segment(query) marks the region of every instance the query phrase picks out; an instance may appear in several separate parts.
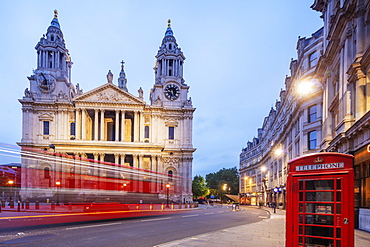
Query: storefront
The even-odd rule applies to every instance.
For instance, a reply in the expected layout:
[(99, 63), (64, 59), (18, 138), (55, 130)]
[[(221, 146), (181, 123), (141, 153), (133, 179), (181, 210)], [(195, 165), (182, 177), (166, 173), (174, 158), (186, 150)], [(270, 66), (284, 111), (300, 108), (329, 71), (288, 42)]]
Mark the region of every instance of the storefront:
[(354, 158), (355, 180), (355, 212), (357, 221), (356, 227), (362, 230), (369, 231), (370, 233), (370, 144), (366, 145), (368, 146), (363, 147), (354, 153)]

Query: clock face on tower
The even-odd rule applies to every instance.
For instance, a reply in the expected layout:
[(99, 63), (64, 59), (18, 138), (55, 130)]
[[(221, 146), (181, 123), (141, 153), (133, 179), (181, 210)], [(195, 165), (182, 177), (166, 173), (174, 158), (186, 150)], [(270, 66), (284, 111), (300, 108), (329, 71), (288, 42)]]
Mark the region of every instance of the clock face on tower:
[(167, 99), (172, 100), (174, 100), (178, 98), (180, 93), (180, 91), (179, 87), (175, 84), (172, 83), (167, 85), (166, 86), (164, 90), (164, 93)]
[(37, 75), (37, 78), (38, 86), (42, 92), (47, 93), (54, 91), (55, 87), (55, 79), (52, 75), (41, 73)]

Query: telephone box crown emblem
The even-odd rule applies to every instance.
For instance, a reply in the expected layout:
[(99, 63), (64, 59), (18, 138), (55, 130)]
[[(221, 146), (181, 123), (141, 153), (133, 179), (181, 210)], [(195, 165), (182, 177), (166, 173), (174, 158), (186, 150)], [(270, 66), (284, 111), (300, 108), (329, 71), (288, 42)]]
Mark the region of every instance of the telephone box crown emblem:
[(315, 163), (321, 163), (325, 160), (323, 158), (319, 157), (316, 158), (312, 161)]

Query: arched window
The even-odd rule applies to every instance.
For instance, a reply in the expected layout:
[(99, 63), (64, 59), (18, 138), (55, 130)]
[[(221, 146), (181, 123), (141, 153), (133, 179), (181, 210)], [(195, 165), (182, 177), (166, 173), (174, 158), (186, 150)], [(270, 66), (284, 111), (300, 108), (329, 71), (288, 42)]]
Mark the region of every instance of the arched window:
[(44, 178), (46, 179), (50, 179), (50, 168), (49, 167), (45, 167), (44, 170)]
[(51, 41), (54, 41), (54, 35), (51, 35)]
[(172, 169), (171, 171), (170, 169), (168, 172), (168, 180), (171, 181), (172, 181), (173, 173)]

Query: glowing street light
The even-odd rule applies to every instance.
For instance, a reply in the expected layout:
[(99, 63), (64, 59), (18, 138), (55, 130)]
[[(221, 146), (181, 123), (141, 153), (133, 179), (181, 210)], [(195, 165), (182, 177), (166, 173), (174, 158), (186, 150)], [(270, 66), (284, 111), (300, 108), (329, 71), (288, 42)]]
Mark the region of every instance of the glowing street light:
[(169, 208), (169, 193), (170, 185), (168, 182), (166, 185), (167, 199), (167, 203), (166, 208)]
[(55, 183), (57, 187), (57, 201), (56, 205), (60, 206), (58, 205), (60, 205), (59, 202), (59, 192), (61, 183), (58, 179)]
[(12, 189), (14, 182), (13, 180), (9, 180), (8, 183), (10, 186), (10, 202), (12, 199)]

